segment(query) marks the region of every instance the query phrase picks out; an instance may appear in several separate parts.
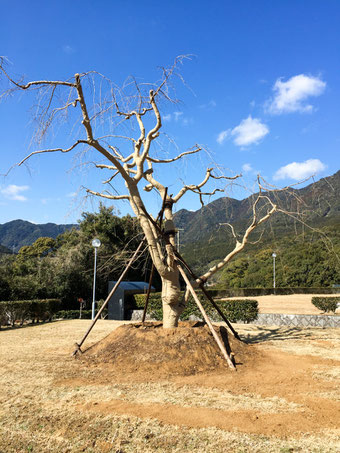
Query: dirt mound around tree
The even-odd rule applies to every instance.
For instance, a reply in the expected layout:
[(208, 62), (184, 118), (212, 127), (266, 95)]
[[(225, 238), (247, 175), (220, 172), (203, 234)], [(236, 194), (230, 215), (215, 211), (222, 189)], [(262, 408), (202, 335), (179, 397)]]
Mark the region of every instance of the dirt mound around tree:
[[(158, 377), (175, 375), (186, 376), (194, 374), (229, 370), (228, 366), (207, 326), (199, 322), (180, 322), (178, 328), (172, 329), (163, 329), (162, 323), (153, 323), (149, 322), (144, 324), (139, 323), (120, 326), (105, 338), (85, 351), (82, 359), (99, 365), (105, 363), (119, 373), (147, 374), (151, 376), (155, 373)], [(254, 347), (237, 340), (227, 332), (226, 327), (215, 327), (226, 347), (227, 351), (231, 350), (234, 355), (236, 366), (240, 365), (244, 366), (257, 360), (257, 356), (261, 353)]]

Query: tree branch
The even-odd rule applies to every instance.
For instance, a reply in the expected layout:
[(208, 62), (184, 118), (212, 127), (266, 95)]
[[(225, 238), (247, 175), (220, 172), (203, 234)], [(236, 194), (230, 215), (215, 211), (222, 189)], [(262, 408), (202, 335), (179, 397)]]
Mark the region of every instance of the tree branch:
[(10, 77), (4, 68), (3, 63), (3, 59), (1, 59), (0, 62), (0, 69), (11, 83), (17, 87), (23, 90), (26, 90), (33, 86), (39, 86), (43, 85), (54, 86), (61, 86), (76, 87), (76, 84), (70, 82), (64, 81), (52, 81), (44, 80), (28, 82), (27, 84), (20, 84)]
[(104, 181), (103, 180), (103, 184), (107, 184), (111, 183), (111, 182), (119, 173), (117, 170), (110, 178)]
[[(261, 195), (259, 195), (256, 200), (253, 206), (253, 218), (251, 223), (244, 233), (243, 237), (241, 242), (236, 239), (236, 244), (233, 250), (221, 261), (216, 265), (209, 269), (206, 273), (202, 275), (197, 279), (197, 283), (205, 282), (214, 274), (222, 268), (237, 254), (245, 247), (248, 242), (249, 235), (260, 225), (271, 217), (277, 210), (277, 205), (272, 202), (268, 197), (264, 197)], [(256, 207), (258, 203), (261, 198), (265, 198), (270, 202), (271, 208), (265, 215), (258, 220), (257, 217)], [(235, 239), (236, 237), (235, 233), (234, 235)]]
[(23, 164), (23, 163), (34, 155), (46, 153), (51, 153), (56, 152), (67, 153), (71, 151), (77, 146), (80, 144), (87, 144), (89, 143), (85, 140), (77, 140), (77, 142), (73, 144), (73, 145), (66, 149), (60, 148), (50, 149), (38, 150), (31, 153), (25, 157), (22, 161), (15, 165), (20, 166)]
[(208, 168), (206, 172), (205, 178), (203, 180), (200, 184), (194, 185), (186, 185), (181, 189), (177, 195), (173, 197), (174, 202), (177, 202), (188, 190), (192, 191), (197, 190), (204, 186), (208, 181), (211, 176), (212, 168)]
[(234, 176), (231, 177), (223, 175), (219, 176), (214, 176), (216, 175), (211, 174), (211, 178), (218, 180), (219, 179), (231, 180), (235, 180), (243, 176), (241, 175), (243, 174), (238, 174)]
[(115, 195), (117, 196), (102, 193), (90, 190), (91, 189), (86, 189), (86, 192), (96, 196), (99, 196), (103, 198), (114, 200), (120, 200), (125, 199), (130, 200), (130, 196), (128, 195)]
[(198, 147), (196, 149), (187, 151), (182, 153), (177, 156), (173, 158), (167, 159), (159, 159), (148, 156), (147, 159), (149, 161), (153, 163), (169, 163), (174, 162), (180, 159), (184, 156), (187, 155), (194, 154), (202, 150), (202, 148)]

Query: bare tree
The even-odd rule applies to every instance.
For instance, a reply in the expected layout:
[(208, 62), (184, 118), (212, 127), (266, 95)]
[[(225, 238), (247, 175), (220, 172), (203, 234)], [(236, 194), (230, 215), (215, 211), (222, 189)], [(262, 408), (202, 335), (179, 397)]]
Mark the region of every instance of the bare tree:
[[(37, 140), (42, 140), (48, 131), (58, 119), (65, 117), (73, 119), (74, 111), (80, 113), (79, 123), (75, 118), (74, 129), (79, 134), (67, 147), (44, 148), (33, 151), (16, 165), (21, 166), (29, 159), (38, 154), (55, 153), (69, 153), (82, 146), (84, 155), (88, 155), (91, 163), (98, 169), (110, 173), (104, 182), (105, 189), (101, 191), (87, 188), (86, 193), (114, 201), (127, 200), (138, 220), (145, 236), (153, 263), (162, 280), (163, 323), (164, 328), (176, 327), (185, 304), (180, 298), (179, 268), (176, 260), (175, 227), (173, 220), (173, 208), (188, 191), (198, 195), (203, 205), (203, 198), (223, 190), (219, 187), (210, 188), (212, 182), (221, 183), (239, 178), (241, 174), (230, 177), (215, 173), (213, 168), (207, 168), (205, 174), (199, 182), (184, 185), (176, 194), (167, 194), (167, 183), (161, 182), (158, 178), (156, 170), (160, 165), (172, 163), (201, 152), (203, 148), (197, 144), (192, 148), (178, 153), (175, 157), (167, 158), (158, 151), (158, 140), (162, 127), (162, 118), (160, 107), (163, 101), (170, 101), (171, 80), (176, 76), (176, 68), (184, 58), (180, 56), (171, 68), (163, 68), (161, 81), (154, 85), (137, 83), (134, 79), (130, 79), (123, 89), (119, 89), (103, 76), (95, 72), (77, 75), (66, 81), (41, 80), (28, 82), (16, 81), (6, 73), (5, 60), (1, 61), (0, 68), (10, 85), (7, 94), (16, 90), (25, 91), (37, 90), (38, 99), (35, 118), (38, 125), (36, 133)], [(235, 240), (234, 249), (220, 262), (198, 278), (195, 284), (203, 284), (245, 247), (252, 232), (272, 216), (277, 210), (277, 206), (266, 193), (262, 192), (259, 179), (259, 192), (255, 198), (252, 208), (252, 219), (242, 238), (238, 239), (231, 225), (231, 229)], [(164, 223), (162, 232), (156, 227), (154, 219), (144, 200), (144, 196), (152, 191), (156, 192), (164, 202)], [(124, 193), (120, 192), (119, 177), (124, 183)], [(105, 133), (100, 134), (105, 125)]]

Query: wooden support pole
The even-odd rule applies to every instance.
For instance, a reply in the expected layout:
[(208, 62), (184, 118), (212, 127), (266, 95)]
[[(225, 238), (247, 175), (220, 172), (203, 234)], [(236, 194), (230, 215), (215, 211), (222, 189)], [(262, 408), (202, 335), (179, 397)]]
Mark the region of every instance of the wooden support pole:
[[(208, 292), (204, 286), (203, 282), (199, 284), (199, 287), (205, 295), (206, 297), (220, 315), (232, 333), (235, 338), (242, 342), (244, 342), (239, 336), (237, 332), (233, 327), (222, 311), (215, 302)], [(184, 259), (180, 254), (176, 252), (176, 255), (183, 264), (191, 276), (196, 282), (198, 279)]]
[(128, 270), (129, 269), (136, 258), (138, 254), (141, 249), (144, 242), (144, 239), (143, 239), (134, 253), (115, 285), (107, 297), (102, 306), (98, 312), (96, 316), (92, 322), (89, 328), (83, 337), (80, 343), (76, 343), (76, 348), (72, 355), (75, 356), (78, 352), (82, 352), (81, 347), (96, 323), (104, 309), (115, 292), (119, 286), (121, 282), (125, 276)]
[(243, 341), (233, 327), (222, 311), (218, 306), (202, 284), (201, 286), (200, 284), (200, 288), (210, 302), (222, 318), (223, 320), (227, 325), (236, 339), (243, 342)]
[[(144, 324), (146, 316), (149, 299), (150, 295), (153, 277), (155, 269), (155, 267), (153, 263), (152, 262), (152, 266), (150, 275), (148, 288), (146, 296), (142, 319), (142, 323)], [(163, 217), (165, 206), (165, 204), (167, 196), (168, 189), (166, 186), (163, 198), (161, 211), (159, 213), (156, 220), (156, 224), (159, 229), (161, 228)]]
[[(177, 261), (183, 264), (194, 280), (198, 280), (197, 276), (193, 272), (190, 267), (186, 262), (179, 252), (175, 249), (163, 232), (159, 226), (151, 217), (145, 209), (143, 209), (144, 213), (153, 224), (154, 225), (165, 242), (167, 244), (171, 246), (175, 255)], [(207, 292), (202, 283), (200, 287), (208, 299), (221, 316), (224, 321), (227, 325), (236, 339), (242, 341), (238, 334), (227, 319), (223, 313)]]
[(209, 328), (221, 352), (223, 356), (226, 360), (229, 367), (236, 372), (236, 368), (233, 362), (229, 356), (224, 345), (215, 330), (201, 303), (190, 281), (182, 267), (178, 264), (178, 269), (182, 276), (194, 299), (203, 316), (203, 317)]
[(148, 304), (149, 299), (151, 291), (153, 277), (155, 268), (154, 264), (152, 264), (152, 266), (149, 280), (149, 284), (146, 296), (142, 319), (142, 323), (144, 324), (146, 316)]

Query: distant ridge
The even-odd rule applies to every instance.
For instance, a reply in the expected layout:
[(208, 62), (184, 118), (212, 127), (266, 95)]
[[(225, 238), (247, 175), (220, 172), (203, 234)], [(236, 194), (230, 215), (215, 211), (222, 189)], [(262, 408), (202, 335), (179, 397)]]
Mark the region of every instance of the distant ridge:
[[(181, 241), (183, 244), (197, 242), (213, 236), (220, 228), (220, 223), (231, 223), (240, 231), (244, 230), (252, 214), (252, 206), (253, 196), (240, 200), (224, 197), (215, 200), (196, 211), (190, 211), (183, 209), (177, 212), (174, 217), (176, 227), (184, 230), (181, 234)], [(308, 221), (315, 226), (321, 226), (334, 221), (340, 221), (340, 170), (331, 176), (322, 179), (303, 188), (290, 190), (291, 195), (287, 195), (287, 192), (276, 191), (276, 195), (279, 202), (280, 206), (289, 211), (296, 211), (297, 198), (302, 201), (301, 205), (307, 216)], [(284, 216), (273, 216), (274, 227), (283, 229), (287, 227), (287, 218)]]
[(0, 245), (0, 254), (12, 254), (13, 252), (13, 251), (2, 245)]
[[(174, 217), (174, 221), (177, 228), (181, 229), (180, 237), (181, 251), (190, 264), (194, 265), (196, 269), (202, 268), (215, 260), (223, 258), (234, 246), (234, 240), (226, 223), (232, 224), (236, 233), (242, 235), (249, 224), (252, 214), (252, 206), (253, 196), (241, 200), (225, 197), (217, 199), (196, 211), (190, 211), (183, 209), (177, 212)], [(289, 193), (280, 191), (270, 194), (270, 197), (275, 197), (282, 209), (293, 212), (303, 212), (305, 223), (315, 228), (332, 228), (336, 231), (340, 231), (340, 170), (333, 175), (324, 178), (301, 189), (291, 189)], [(280, 213), (273, 216), (262, 227), (268, 231), (264, 235), (258, 247), (275, 239), (292, 236), (304, 229), (301, 223), (286, 215)]]
[[(10, 250), (10, 253), (16, 252), (23, 246), (32, 244), (40, 237), (48, 237), (55, 238), (59, 235), (72, 228), (76, 228), (79, 226), (75, 224), (68, 224), (60, 225), (52, 223), (40, 224), (36, 224), (23, 220), (18, 219), (0, 225), (0, 244)], [(0, 250), (4, 253), (8, 253), (8, 252)]]
[[(184, 209), (177, 212), (174, 217), (176, 227), (181, 229), (181, 245), (195, 244), (200, 248), (209, 241), (209, 252), (212, 258), (217, 258), (224, 254), (230, 245), (225, 233), (225, 226), (223, 232), (220, 223), (232, 223), (237, 231), (242, 232), (248, 224), (251, 215), (252, 197), (239, 200), (227, 197), (217, 199), (196, 211), (191, 211)], [(318, 181), (303, 188), (290, 191), (304, 201), (304, 207), (308, 212), (308, 224), (320, 227), (329, 224), (340, 224), (340, 170), (333, 175), (323, 178)], [(0, 225), (0, 244), (7, 249), (0, 249), (0, 253), (10, 253), (17, 252), (23, 245), (30, 245), (40, 237), (50, 237), (54, 238), (72, 228), (78, 228), (78, 224), (63, 224), (59, 225), (54, 223), (36, 224), (18, 219)], [(271, 221), (271, 229), (278, 234), (288, 234), (293, 225), (286, 216), (275, 215)], [(296, 210), (296, 196), (283, 196), (277, 191), (277, 196), (281, 199), (280, 204), (288, 210)], [(206, 252), (203, 247), (202, 253)]]

